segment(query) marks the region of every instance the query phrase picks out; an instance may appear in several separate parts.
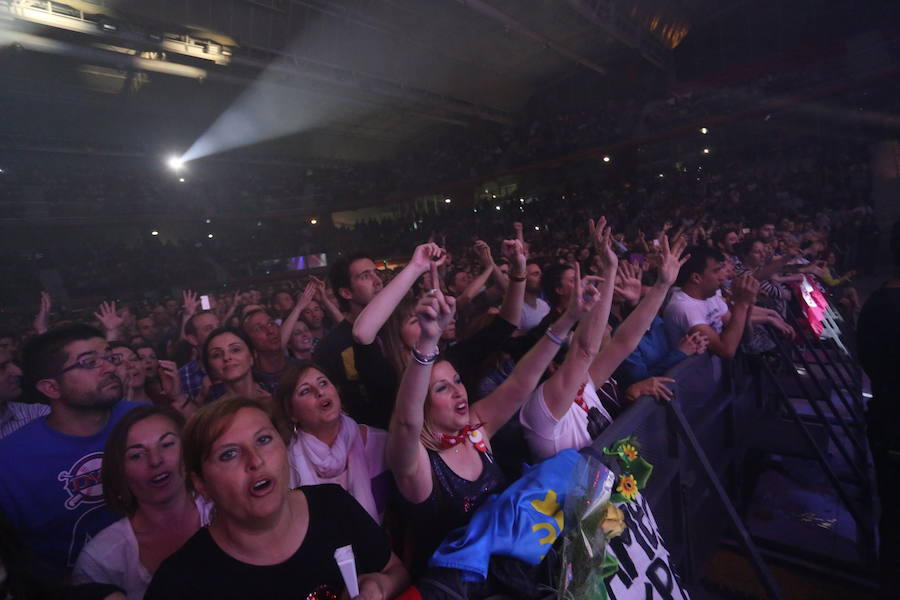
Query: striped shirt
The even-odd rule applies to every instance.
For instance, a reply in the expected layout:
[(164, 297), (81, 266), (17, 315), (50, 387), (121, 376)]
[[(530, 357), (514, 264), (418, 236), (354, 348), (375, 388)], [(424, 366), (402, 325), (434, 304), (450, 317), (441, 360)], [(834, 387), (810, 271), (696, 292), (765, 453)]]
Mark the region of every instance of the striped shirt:
[(39, 403), (31, 403), (9, 402), (0, 409), (0, 439), (5, 438), (25, 425), (33, 420), (46, 415), (50, 412), (49, 406)]

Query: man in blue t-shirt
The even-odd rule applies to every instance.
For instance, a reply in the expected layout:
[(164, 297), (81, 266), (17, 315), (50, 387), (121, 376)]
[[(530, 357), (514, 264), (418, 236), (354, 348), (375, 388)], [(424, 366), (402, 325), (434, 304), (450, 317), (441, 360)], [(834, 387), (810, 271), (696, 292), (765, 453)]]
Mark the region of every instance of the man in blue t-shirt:
[(7, 515), (26, 544), (54, 575), (61, 577), (73, 565), (83, 545), (94, 535), (118, 519), (106, 506), (102, 491), (101, 466), (105, 441), (118, 419), (136, 404), (121, 402), (124, 387), (114, 371), (117, 355), (111, 354), (108, 343), (98, 329), (85, 325), (70, 325), (52, 330), (31, 340), (23, 350), (25, 390), (49, 404), (51, 413), (32, 422), (0, 441), (0, 510)]

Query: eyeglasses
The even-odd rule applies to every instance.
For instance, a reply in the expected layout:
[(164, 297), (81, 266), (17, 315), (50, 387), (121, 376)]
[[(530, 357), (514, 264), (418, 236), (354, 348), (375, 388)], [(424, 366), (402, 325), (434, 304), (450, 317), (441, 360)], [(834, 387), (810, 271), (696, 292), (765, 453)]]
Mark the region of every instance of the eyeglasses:
[[(126, 361), (137, 364), (142, 362), (142, 358), (136, 355), (133, 357), (126, 357), (126, 355), (120, 353), (116, 353), (111, 355), (115, 360), (111, 361), (113, 365), (118, 365)], [(119, 362), (115, 362), (116, 359)]]
[(97, 355), (81, 358), (71, 365), (62, 369), (52, 376), (55, 377), (75, 369), (95, 369), (100, 367), (104, 361), (116, 366), (120, 365), (124, 357), (120, 354), (110, 354), (103, 356), (97, 356)]

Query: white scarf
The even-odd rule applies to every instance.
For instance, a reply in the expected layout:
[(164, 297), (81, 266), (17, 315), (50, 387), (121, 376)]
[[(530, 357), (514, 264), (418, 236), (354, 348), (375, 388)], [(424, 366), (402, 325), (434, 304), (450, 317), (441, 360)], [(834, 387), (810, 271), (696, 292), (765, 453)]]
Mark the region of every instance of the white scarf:
[(342, 413), (339, 433), (333, 445), (329, 446), (310, 434), (297, 429), (289, 451), (290, 460), (292, 467), (292, 485), (315, 485), (339, 476), (346, 470), (347, 474), (347, 490), (372, 517), (376, 522), (381, 523), (372, 492), (371, 481), (365, 450), (358, 423)]

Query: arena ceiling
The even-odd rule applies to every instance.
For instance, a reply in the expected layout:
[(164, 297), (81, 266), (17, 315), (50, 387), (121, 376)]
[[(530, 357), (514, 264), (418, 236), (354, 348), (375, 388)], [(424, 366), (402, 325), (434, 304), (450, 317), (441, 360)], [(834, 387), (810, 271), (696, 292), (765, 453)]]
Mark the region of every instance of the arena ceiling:
[[(0, 138), (13, 146), (67, 144), (120, 149), (124, 152), (157, 152), (162, 147), (187, 148), (223, 114), (253, 95), (269, 117), (285, 123), (284, 134), (252, 147), (252, 153), (306, 159), (375, 160), (390, 156), (422, 139), (433, 139), (445, 131), (512, 123), (521, 118), (531, 100), (555, 86), (588, 93), (595, 99), (635, 98), (654, 90), (659, 94), (673, 78), (673, 53), (693, 30), (703, 39), (722, 35), (718, 24), (731, 20), (738, 34), (745, 28), (751, 36), (779, 31), (773, 21), (802, 23), (826, 13), (815, 0), (798, 0), (789, 10), (779, 2), (768, 2), (770, 15), (743, 0), (153, 0), (0, 0)], [(745, 14), (758, 21), (751, 33)], [(257, 115), (240, 124), (249, 131)]]
[(380, 158), (402, 145), (441, 128), (513, 122), (536, 91), (573, 76), (611, 87), (623, 64), (640, 68), (648, 78), (664, 77), (671, 65), (671, 50), (679, 44), (701, 11), (701, 0), (357, 0), (66, 0), (0, 0), (0, 72), (4, 113), (13, 117), (0, 132), (6, 136), (41, 137), (152, 145), (159, 139), (194, 137), (268, 69), (277, 85), (295, 94), (297, 105), (317, 104), (319, 121), (291, 137), (295, 155), (356, 159)]

